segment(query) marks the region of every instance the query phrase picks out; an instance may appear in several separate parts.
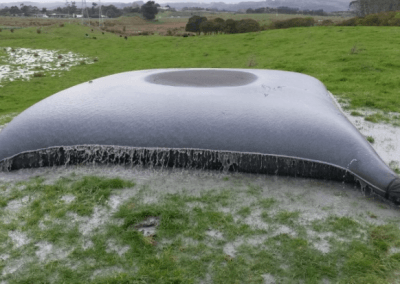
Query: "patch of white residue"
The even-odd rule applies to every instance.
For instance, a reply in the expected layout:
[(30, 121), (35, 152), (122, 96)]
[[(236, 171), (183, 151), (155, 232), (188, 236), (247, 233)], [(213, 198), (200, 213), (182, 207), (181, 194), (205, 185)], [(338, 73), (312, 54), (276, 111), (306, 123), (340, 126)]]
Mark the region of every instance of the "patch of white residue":
[(2, 273), (3, 276), (10, 274), (13, 274), (24, 267), (24, 265), (28, 263), (30, 260), (24, 257), (23, 258), (15, 259), (12, 260), (6, 263), (8, 264), (3, 268)]
[(205, 233), (205, 234), (214, 239), (221, 240), (225, 239), (224, 238), (222, 233), (218, 231), (214, 230), (207, 230)]
[(91, 277), (91, 280), (93, 280), (96, 278), (100, 278), (98, 277), (104, 278), (105, 276), (109, 276), (116, 273), (120, 273), (124, 271), (122, 268), (118, 267), (107, 267), (109, 268), (99, 269), (94, 271)]
[(185, 237), (187, 238), (182, 238), (182, 242), (184, 246), (197, 246), (199, 245), (199, 241), (192, 238)]
[[(386, 164), (392, 167), (400, 167), (400, 127), (396, 127), (390, 124), (384, 123), (374, 123), (367, 121), (362, 117), (358, 116), (351, 116), (351, 110), (344, 110), (333, 95), (331, 93), (331, 96), (335, 102), (338, 107), (350, 122), (359, 130), (362, 135), (366, 137), (370, 136), (374, 139), (374, 143), (370, 144), (379, 155)], [(358, 110), (356, 111), (366, 116), (377, 113), (380, 111), (363, 110)], [(390, 113), (389, 116), (400, 117), (400, 113)]]
[(157, 196), (153, 196), (147, 195), (148, 196), (144, 196), (143, 199), (143, 203), (146, 204), (154, 204), (158, 202), (159, 200)]
[(115, 240), (111, 239), (107, 241), (107, 245), (106, 252), (110, 253), (113, 252), (117, 253), (120, 257), (127, 252), (130, 248), (129, 246), (122, 246), (117, 244)]
[(328, 216), (328, 213), (321, 210), (316, 211), (302, 212), (299, 217), (298, 224), (305, 225), (306, 225), (313, 221), (326, 219), (325, 218)]
[(10, 201), (4, 209), (4, 214), (2, 218), (2, 222), (6, 224), (8, 224), (14, 220), (18, 220), (18, 213), (22, 210), (26, 208), (33, 199), (33, 198), (29, 196), (26, 196), (20, 199)]
[(25, 233), (17, 231), (9, 231), (8, 235), (11, 239), (14, 245), (14, 247), (18, 248), (29, 243), (30, 243), (31, 240), (29, 239)]
[(109, 221), (110, 217), (108, 210), (104, 208), (96, 206), (95, 208), (94, 206), (94, 213), (89, 217), (84, 217), (80, 216), (75, 213), (67, 213), (68, 216), (72, 218), (74, 222), (78, 222), (79, 224), (79, 229), (80, 233), (84, 236), (88, 236), (89, 235), (95, 230), (100, 227), (104, 225)]
[(314, 247), (316, 249), (325, 254), (330, 252), (331, 247), (328, 241), (324, 239), (323, 239), (321, 240), (320, 240), (312, 242), (312, 244)]
[(44, 230), (48, 228), (48, 227), (53, 225), (57, 225), (61, 223), (60, 219), (50, 217), (50, 215), (46, 214), (45, 214), (42, 219), (42, 220), (39, 221), (38, 225), (39, 229)]
[(262, 276), (264, 280), (264, 282), (262, 283), (267, 284), (275, 284), (276, 282), (275, 283), (275, 278), (270, 274), (263, 274)]
[(110, 206), (111, 212), (112, 213), (116, 212), (122, 203), (129, 199), (133, 197), (137, 194), (137, 191), (136, 190), (128, 189), (124, 189), (122, 190), (118, 190), (118, 194), (112, 195), (110, 196), (108, 201), (107, 202), (108, 205)]
[(83, 240), (82, 245), (82, 249), (85, 250), (90, 248), (93, 247), (94, 243), (90, 240)]
[(63, 249), (55, 247), (54, 245), (48, 242), (42, 241), (43, 242), (38, 242), (35, 246), (38, 248), (35, 253), (41, 262), (48, 261), (64, 259), (69, 255), (70, 251)]
[(10, 212), (11, 213), (16, 213), (20, 211), (22, 207), (27, 206), (30, 201), (31, 201), (29, 196), (26, 196), (21, 199), (13, 200), (8, 203), (5, 209), (5, 210)]
[(390, 255), (395, 254), (396, 254), (400, 253), (400, 248), (398, 247), (391, 247), (388, 252)]
[(236, 247), (234, 243), (228, 243), (224, 246), (223, 250), (225, 254), (230, 256), (233, 257), (235, 256), (236, 252)]
[(0, 59), (3, 63), (0, 67), (0, 84), (6, 81), (13, 81), (17, 79), (28, 80), (33, 77), (35, 73), (43, 72), (50, 76), (60, 75), (60, 71), (68, 71), (73, 66), (79, 65), (83, 61), (87, 64), (95, 63), (88, 58), (72, 52), (63, 52), (56, 50), (33, 49), (27, 48), (15, 48), (7, 47), (3, 49), (6, 53), (6, 55), (0, 57)]
[(218, 211), (222, 212), (226, 214), (231, 214), (233, 212), (232, 208), (224, 207), (220, 207), (219, 209), (218, 207)]
[(277, 236), (283, 234), (289, 235), (293, 237), (295, 237), (297, 234), (294, 230), (289, 227), (285, 225), (279, 225), (279, 226), (275, 228), (275, 229), (272, 233), (273, 238), (275, 236)]
[(0, 260), (4, 260), (3, 261), (8, 259), (8, 258), (11, 256), (7, 254), (3, 254), (1, 255), (0, 256)]
[(205, 208), (205, 204), (201, 202), (187, 202), (186, 205), (187, 206), (191, 209), (198, 208), (204, 209)]
[(258, 209), (252, 211), (250, 215), (244, 219), (244, 223), (245, 223), (253, 228), (253, 229), (268, 230), (269, 228), (268, 224), (267, 224), (262, 220), (261, 215), (262, 211)]
[[(211, 273), (207, 273), (205, 277), (205, 279), (200, 281), (200, 284), (208, 284), (213, 283), (212, 278), (210, 274)], [(207, 269), (210, 270), (210, 269), (211, 268)]]
[(373, 123), (365, 120), (361, 117), (356, 116), (352, 116), (347, 112), (345, 112), (347, 117), (357, 128), (365, 137), (371, 136), (374, 140), (374, 143), (371, 143), (371, 145), (387, 165), (393, 164), (398, 167), (400, 166), (400, 127), (396, 127), (389, 124), (379, 123)]
[(247, 245), (256, 246), (262, 248), (266, 247), (262, 245), (263, 243), (268, 237), (264, 235), (259, 235), (261, 236), (253, 237), (248, 237), (245, 239), (241, 237), (232, 242), (227, 243), (223, 248), (223, 252), (231, 257), (235, 257), (237, 250), (237, 248), (243, 245)]
[(59, 199), (63, 201), (67, 204), (68, 204), (72, 202), (74, 199), (75, 201), (75, 196), (73, 195), (65, 195), (63, 196)]
[(115, 218), (111, 218), (112, 214), (117, 211), (120, 205), (126, 200), (130, 198), (136, 194), (136, 191), (130, 190), (128, 189), (119, 191), (119, 194), (111, 195), (108, 201), (108, 205), (110, 206), (110, 209), (103, 206), (95, 206), (93, 210), (93, 214), (89, 217), (83, 216), (79, 216), (77, 213), (69, 212), (66, 214), (69, 219), (71, 224), (78, 224), (80, 233), (84, 236), (88, 236), (98, 228), (103, 228), (105, 224), (111, 223), (118, 224), (122, 223), (124, 220), (116, 220)]
[(104, 228), (104, 225), (111, 223), (118, 224), (123, 222), (123, 220), (111, 220), (111, 213), (108, 209), (101, 206), (95, 206), (93, 214), (89, 217), (85, 216), (80, 216), (77, 214), (69, 211), (66, 215), (70, 220), (70, 224), (78, 224), (78, 228), (80, 233), (84, 236), (90, 236), (92, 232), (96, 231), (96, 229), (100, 228)]

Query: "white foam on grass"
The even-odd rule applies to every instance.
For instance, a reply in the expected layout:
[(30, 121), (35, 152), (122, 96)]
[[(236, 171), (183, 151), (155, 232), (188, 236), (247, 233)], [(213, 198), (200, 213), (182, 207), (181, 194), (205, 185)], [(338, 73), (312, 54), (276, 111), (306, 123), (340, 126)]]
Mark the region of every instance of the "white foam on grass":
[(388, 254), (391, 255), (396, 254), (400, 254), (400, 248), (398, 247), (392, 247), (388, 250)]
[(94, 246), (94, 243), (89, 239), (84, 239), (82, 242), (82, 249), (85, 250), (86, 250)]
[(203, 203), (201, 202), (197, 202), (198, 201), (194, 202), (188, 202), (187, 201), (186, 206), (190, 208), (189, 209), (193, 210), (191, 209), (198, 208), (203, 209), (207, 206)]
[(27, 263), (31, 262), (31, 259), (24, 257), (16, 259), (14, 259), (10, 260), (3, 269), (2, 271), (2, 275), (4, 276), (15, 273), (22, 269)]
[(244, 219), (244, 223), (250, 226), (254, 229), (264, 230), (268, 230), (269, 229), (269, 225), (262, 220), (261, 215), (262, 214), (262, 210), (256, 209), (254, 210), (253, 210), (249, 216)]
[[(356, 116), (351, 115), (352, 110), (344, 110), (343, 107), (347, 104), (341, 105), (335, 97), (330, 93), (331, 96), (337, 106), (350, 122), (359, 130), (362, 135), (366, 137), (371, 136), (375, 141), (371, 145), (385, 163), (394, 168), (400, 168), (400, 128), (387, 123), (373, 123), (364, 119), (364, 117)], [(360, 113), (365, 117), (371, 115), (382, 112), (378, 110), (365, 109), (361, 109), (356, 111)], [(391, 117), (400, 117), (400, 113), (391, 112), (384, 115)]]
[(207, 230), (205, 233), (205, 234), (214, 239), (219, 240), (223, 240), (224, 238), (222, 233), (218, 231), (214, 230)]
[(97, 278), (103, 278), (107, 276), (110, 276), (117, 273), (121, 273), (125, 271), (120, 267), (114, 266), (115, 267), (110, 267), (102, 269), (99, 269), (94, 271), (91, 277), (91, 280), (95, 280)]
[(6, 51), (6, 55), (0, 56), (0, 61), (3, 62), (0, 66), (0, 87), (3, 82), (12, 81), (19, 79), (26, 81), (30, 80), (34, 75), (35, 73), (42, 72), (50, 76), (59, 76), (64, 71), (69, 71), (71, 67), (81, 64), (81, 62), (85, 62), (85, 64), (91, 64), (95, 62), (79, 54), (71, 52), (64, 52), (57, 50), (34, 49), (28, 48), (16, 48), (6, 47), (2, 50)]
[(79, 232), (84, 236), (88, 236), (97, 229), (101, 227), (102, 227), (109, 222), (110, 216), (110, 215), (107, 209), (103, 207), (97, 206), (95, 206), (93, 212), (93, 213), (90, 217), (86, 216), (80, 216), (76, 213), (68, 212), (66, 215), (70, 218), (72, 222), (80, 224), (79, 225)]
[(260, 247), (258, 248), (263, 249), (266, 247), (263, 244), (268, 237), (269, 236), (263, 235), (259, 235), (257, 236), (249, 237), (245, 238), (241, 237), (236, 239), (235, 241), (227, 243), (223, 248), (223, 252), (231, 257), (235, 257), (237, 252), (238, 247), (242, 246), (243, 245), (248, 245), (256, 247)]
[(47, 262), (55, 260), (59, 260), (67, 258), (69, 254), (72, 250), (68, 250), (64, 248), (59, 248), (50, 243), (45, 241), (41, 241), (34, 245), (38, 248), (37, 249), (35, 253), (39, 260), (39, 261), (43, 262)]
[(130, 248), (130, 247), (126, 245), (127, 246), (122, 246), (118, 244), (117, 243), (114, 239), (111, 239), (107, 241), (107, 245), (106, 252), (111, 253), (113, 252), (118, 254), (120, 257), (127, 252)]
[(399, 168), (400, 166), (400, 127), (396, 127), (389, 124), (383, 123), (373, 123), (365, 120), (364, 118), (356, 116), (351, 116), (349, 112), (345, 112), (347, 117), (357, 128), (365, 137), (371, 137), (375, 140), (371, 145), (387, 165)]
[(288, 235), (290, 235), (292, 237), (296, 237), (297, 235), (297, 234), (294, 230), (289, 227), (285, 225), (280, 225), (278, 226), (274, 226), (274, 230), (271, 230), (271, 236), (273, 237), (278, 236), (283, 234)]
[(275, 281), (275, 276), (274, 278), (271, 274), (267, 273), (268, 274), (264, 274), (262, 275), (264, 282), (262, 283), (267, 284), (273, 284), (277, 283)]
[(8, 235), (11, 239), (13, 243), (15, 248), (18, 248), (30, 243), (31, 241), (25, 233), (17, 231), (10, 231), (9, 230)]
[(67, 205), (68, 204), (75, 200), (76, 197), (73, 195), (65, 195), (61, 197), (60, 200), (64, 201)]
[[(161, 170), (105, 166), (89, 167), (61, 167), (42, 169), (30, 169), (7, 173), (0, 173), (0, 179), (7, 183), (7, 179), (13, 183), (39, 175), (46, 179), (56, 181), (60, 176), (69, 177), (75, 171), (74, 179), (78, 179), (82, 176), (95, 175), (112, 178), (119, 177), (124, 179), (135, 180), (136, 185), (131, 189), (116, 190), (112, 192), (107, 206), (96, 206), (92, 216), (84, 217), (71, 213), (67, 214), (66, 226), (78, 226), (82, 236), (77, 244), (77, 249), (86, 249), (92, 246), (91, 236), (97, 229), (101, 230), (108, 222), (114, 222), (111, 212), (115, 212), (124, 201), (137, 194), (139, 199), (144, 196), (157, 196), (161, 201), (167, 193), (174, 193), (180, 194), (186, 187), (186, 194), (193, 196), (199, 196), (211, 190), (215, 193), (225, 191), (228, 182), (222, 180), (220, 173), (212, 174), (208, 172), (176, 169), (168, 170)], [(366, 198), (359, 191), (348, 185), (335, 182), (298, 179), (287, 177), (262, 176), (232, 173), (230, 180), (239, 179), (245, 184), (249, 182), (266, 184), (266, 190), (261, 193), (262, 197), (275, 199), (276, 203), (267, 212), (271, 214), (275, 211), (301, 211), (299, 218), (304, 226), (310, 226), (312, 221), (320, 219), (317, 215), (321, 214), (323, 220), (330, 215), (345, 216), (370, 223), (374, 220), (366, 216), (359, 216), (370, 210), (378, 219), (385, 223), (389, 220), (399, 220), (400, 211), (391, 207), (383, 208), (385, 204), (373, 199)], [(242, 241), (240, 236), (233, 242), (226, 244), (223, 248), (224, 253), (234, 257), (240, 255), (244, 250), (241, 245), (251, 245), (254, 239), (254, 246), (261, 249), (268, 249), (267, 245), (257, 236), (243, 236)], [(307, 232), (309, 244), (324, 253), (329, 253), (328, 241), (333, 241), (326, 233), (315, 232), (310, 234)], [(293, 228), (270, 223), (265, 234), (268, 238), (282, 234), (297, 235)], [(218, 229), (208, 230), (205, 244), (215, 249), (220, 242)], [(253, 228), (259, 228), (257, 221), (262, 221), (260, 215), (263, 211), (255, 207), (251, 207), (252, 213), (248, 222), (257, 224)], [(58, 251), (54, 244), (50, 247), (48, 243), (43, 243), (39, 251), (52, 257)], [(183, 246), (198, 246), (201, 242), (188, 238), (182, 238)], [(115, 243), (108, 246), (109, 252), (115, 252), (117, 258), (118, 250), (125, 248)], [(10, 271), (19, 265), (11, 256), (6, 262)], [(239, 208), (248, 205), (247, 201), (235, 198), (236, 204), (231, 206)], [(338, 241), (346, 242), (359, 236), (351, 236), (346, 240), (338, 238), (333, 233), (332, 237)], [(226, 213), (231, 214), (237, 210), (227, 207), (219, 208)], [(164, 192), (165, 187), (157, 187), (161, 182), (169, 184), (168, 192)], [(236, 190), (244, 187), (239, 184), (236, 188), (231, 184), (232, 192), (236, 194)], [(140, 189), (144, 185), (148, 186), (142, 196)], [(50, 222), (58, 222), (54, 218)], [(122, 250), (122, 256), (127, 252)], [(167, 242), (161, 241), (157, 245)], [(45, 224), (51, 226), (46, 220)], [(294, 199), (289, 200), (288, 196)], [(240, 223), (245, 219), (241, 218)], [(210, 182), (213, 186), (209, 187)]]
[(26, 196), (20, 199), (12, 200), (7, 204), (7, 206), (5, 207), (5, 211), (7, 211), (10, 213), (18, 213), (22, 208), (27, 206), (31, 200), (30, 196)]
[(7, 205), (4, 209), (4, 213), (2, 217), (2, 222), (5, 224), (9, 224), (14, 221), (18, 220), (18, 214), (23, 210), (27, 208), (30, 203), (34, 200), (34, 198), (30, 196), (25, 196), (25, 197), (18, 199), (9, 201)]

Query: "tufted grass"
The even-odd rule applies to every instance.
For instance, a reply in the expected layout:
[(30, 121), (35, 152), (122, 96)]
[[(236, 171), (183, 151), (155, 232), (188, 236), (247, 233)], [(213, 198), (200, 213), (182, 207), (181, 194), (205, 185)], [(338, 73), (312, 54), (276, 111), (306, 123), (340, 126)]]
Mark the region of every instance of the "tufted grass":
[[(40, 176), (23, 182), (0, 182), (0, 203), (1, 209), (0, 232), (0, 268), (3, 272), (0, 278), (8, 283), (120, 283), (199, 283), (207, 279), (213, 283), (264, 283), (264, 277), (270, 275), (280, 283), (377, 283), (393, 283), (396, 273), (400, 268), (400, 232), (398, 221), (390, 222), (384, 221), (382, 225), (372, 224), (368, 220), (379, 217), (370, 211), (366, 216), (353, 217), (337, 215), (332, 211), (324, 218), (308, 222), (304, 211), (284, 209), (284, 199), (273, 197), (263, 198), (268, 189), (264, 186), (255, 186), (247, 181), (241, 184), (221, 179), (216, 187), (197, 194), (184, 190), (178, 193), (163, 193), (158, 191), (156, 202), (149, 202), (148, 197), (154, 195), (154, 187), (146, 185), (137, 185), (134, 181), (94, 176), (65, 175), (50, 183)], [(160, 221), (155, 234), (145, 236), (134, 228), (149, 217), (157, 217)], [(269, 228), (255, 227), (246, 221), (255, 218), (257, 209), (261, 212), (263, 222)], [(124, 196), (124, 192), (131, 192), (131, 196), (125, 196), (118, 207), (111, 211), (111, 196)], [(12, 214), (8, 211), (12, 203), (21, 200), (21, 208)], [(21, 244), (11, 238), (14, 233), (26, 239)], [(323, 242), (330, 248), (326, 251), (319, 249), (317, 244)], [(89, 234), (83, 232), (98, 221)], [(246, 200), (252, 200), (250, 207), (245, 205)], [(218, 238), (209, 232), (220, 233)], [(68, 201), (65, 196), (75, 197)], [(221, 208), (231, 208), (222, 212)]]

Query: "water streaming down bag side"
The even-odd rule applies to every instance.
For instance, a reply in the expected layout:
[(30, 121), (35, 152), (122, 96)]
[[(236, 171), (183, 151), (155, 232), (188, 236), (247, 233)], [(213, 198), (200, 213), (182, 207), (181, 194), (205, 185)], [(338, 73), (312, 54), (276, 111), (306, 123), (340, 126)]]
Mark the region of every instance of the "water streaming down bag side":
[(314, 161), (290, 157), (253, 153), (249, 153), (195, 149), (142, 148), (115, 146), (89, 145), (56, 147), (21, 153), (9, 158), (0, 161), (0, 171), (12, 171), (27, 168), (31, 168), (76, 165), (93, 165), (100, 164), (130, 166), (145, 166), (166, 167), (224, 171), (274, 175), (280, 175), (341, 181), (351, 183), (359, 182), (362, 189), (368, 192), (372, 189), (376, 193), (384, 197), (384, 192), (364, 181), (347, 170), (330, 164)]

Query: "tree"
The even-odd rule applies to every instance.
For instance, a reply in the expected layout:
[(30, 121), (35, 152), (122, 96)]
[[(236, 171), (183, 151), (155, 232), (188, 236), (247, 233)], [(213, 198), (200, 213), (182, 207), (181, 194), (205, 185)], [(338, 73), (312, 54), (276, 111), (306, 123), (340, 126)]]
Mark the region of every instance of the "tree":
[(40, 11), (38, 7), (34, 6), (33, 6), (31, 11), (32, 13), (37, 15)]
[(70, 6), (69, 9), (70, 13), (75, 14), (76, 14), (78, 9), (76, 5), (76, 2), (74, 1), (72, 1)]
[(154, 1), (148, 1), (148, 2), (141, 6), (141, 10), (143, 17), (147, 19), (147, 20), (151, 20), (155, 18), (155, 16), (158, 12), (157, 5)]
[(131, 13), (140, 13), (140, 6), (138, 5), (134, 5), (136, 6), (132, 6), (130, 10)]
[(7, 5), (6, 7), (0, 10), (0, 15), (10, 15), (10, 9)]
[(224, 27), (225, 21), (224, 19), (220, 18), (216, 18), (213, 20), (214, 24), (214, 32), (217, 33), (222, 32)]
[(21, 10), (22, 13), (24, 13), (24, 16), (28, 16), (30, 15), (31, 7), (32, 6), (27, 6), (23, 4), (20, 5), (22, 5), (20, 10)]
[(378, 13), (380, 12), (395, 11), (400, 9), (400, 1), (398, 0), (356, 0), (358, 1), (353, 1), (349, 3), (349, 8), (353, 10), (357, 13), (358, 16), (364, 17), (370, 14)]
[(110, 5), (106, 6), (102, 6), (102, 11), (104, 11), (104, 14), (109, 17), (111, 18), (115, 18), (120, 16), (122, 15), (122, 11), (118, 9), (118, 8), (113, 5)]
[(201, 23), (199, 27), (200, 31), (201, 32), (203, 32), (206, 36), (206, 34), (210, 34), (215, 31), (214, 22), (210, 21), (205, 21)]
[(92, 3), (91, 14), (94, 15), (95, 13), (95, 8), (97, 5), (97, 3), (93, 2)]
[(255, 32), (260, 31), (260, 26), (258, 22), (253, 19), (243, 19), (237, 22), (236, 23), (236, 29), (238, 33), (240, 33)]
[(21, 13), (20, 9), (16, 6), (11, 6), (9, 13), (13, 15), (18, 14), (20, 14)]
[(228, 34), (238, 33), (237, 32), (236, 25), (236, 21), (232, 19), (227, 19), (225, 22), (224, 26), (223, 27), (223, 31)]
[(186, 23), (185, 31), (192, 32), (200, 33), (200, 26), (202, 23), (207, 21), (207, 18), (205, 17), (195, 16), (191, 16), (193, 17), (189, 18), (187, 25)]

